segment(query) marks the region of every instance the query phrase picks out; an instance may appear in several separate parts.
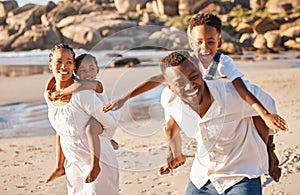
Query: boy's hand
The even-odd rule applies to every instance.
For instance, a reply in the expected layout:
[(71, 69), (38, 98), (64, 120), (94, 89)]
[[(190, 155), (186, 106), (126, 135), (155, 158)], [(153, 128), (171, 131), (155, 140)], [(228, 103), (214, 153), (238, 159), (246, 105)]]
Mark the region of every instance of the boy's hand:
[(65, 170), (62, 166), (62, 168), (56, 168), (52, 173), (49, 178), (44, 182), (47, 183), (48, 183), (53, 180), (64, 175), (65, 175)]
[(117, 110), (121, 108), (125, 103), (127, 100), (127, 98), (125, 98), (121, 97), (111, 101), (105, 105), (104, 105), (102, 109), (104, 111), (102, 112), (107, 112), (111, 110)]
[(263, 118), (264, 121), (268, 127), (269, 128), (273, 130), (280, 130), (285, 131), (289, 128), (288, 127), (285, 120), (278, 115), (276, 114), (266, 114)]
[(93, 166), (86, 178), (86, 182), (85, 180), (86, 183), (90, 183), (96, 180), (101, 171), (101, 169), (98, 163), (96, 166)]

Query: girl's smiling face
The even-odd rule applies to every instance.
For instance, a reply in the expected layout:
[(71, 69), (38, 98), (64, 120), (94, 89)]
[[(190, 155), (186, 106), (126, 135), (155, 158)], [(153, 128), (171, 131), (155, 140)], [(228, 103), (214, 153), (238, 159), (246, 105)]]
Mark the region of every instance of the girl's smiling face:
[(95, 60), (89, 59), (84, 59), (80, 64), (79, 69), (78, 67), (77, 73), (76, 73), (79, 78), (79, 79), (84, 80), (92, 80), (96, 79), (97, 74), (99, 70), (98, 66), (97, 65), (94, 61)]

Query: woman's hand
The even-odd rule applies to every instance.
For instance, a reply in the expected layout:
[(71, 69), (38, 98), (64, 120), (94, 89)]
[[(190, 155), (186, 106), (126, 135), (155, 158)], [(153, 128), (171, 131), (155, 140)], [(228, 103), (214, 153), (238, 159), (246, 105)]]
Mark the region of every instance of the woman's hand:
[(49, 183), (49, 182), (54, 180), (55, 179), (64, 175), (65, 175), (65, 170), (62, 166), (61, 168), (59, 167), (55, 169), (50, 176), (45, 182), (45, 183)]

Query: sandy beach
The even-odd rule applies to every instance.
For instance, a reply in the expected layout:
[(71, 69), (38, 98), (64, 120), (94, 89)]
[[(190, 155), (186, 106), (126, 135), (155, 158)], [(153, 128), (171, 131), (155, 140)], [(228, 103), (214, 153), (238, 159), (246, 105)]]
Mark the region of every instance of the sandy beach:
[[(180, 195), (184, 194), (187, 183), (195, 149), (195, 142), (183, 136), (183, 151), (188, 157), (185, 164), (168, 175), (161, 176), (158, 172), (159, 167), (164, 164), (167, 150), (166, 142), (162, 129), (164, 119), (161, 107), (157, 103), (146, 106), (147, 110), (141, 109), (142, 103), (136, 108), (133, 100), (120, 113), (125, 113), (131, 107), (131, 114), (121, 123), (114, 139), (118, 141), (121, 147), (117, 152), (120, 168), (120, 195), (136, 195), (140, 194), (153, 195)], [(280, 132), (275, 135), (276, 150), (282, 170), (282, 176), (278, 184), (267, 176), (262, 176), (263, 193), (267, 195), (295, 195), (300, 193), (300, 146), (299, 142), (300, 132), (300, 68), (293, 68), (299, 66), (299, 60), (248, 61), (236, 61), (237, 67), (245, 74), (245, 78), (258, 85), (271, 95), (276, 101), (278, 112), (289, 124), (289, 132)], [(0, 194), (6, 195), (37, 194), (49, 195), (56, 194), (66, 194), (66, 186), (64, 176), (46, 185), (45, 180), (55, 167), (55, 134), (46, 136), (7, 138), (0, 140)], [(43, 94), (44, 85), (51, 74), (42, 74), (18, 77), (0, 77), (0, 105), (4, 105), (18, 102), (27, 103), (44, 103)], [(160, 72), (158, 67), (149, 67), (106, 69), (98, 76), (103, 82), (109, 96), (117, 97), (146, 78)], [(143, 119), (138, 118), (139, 114), (134, 111), (147, 112), (151, 117)]]

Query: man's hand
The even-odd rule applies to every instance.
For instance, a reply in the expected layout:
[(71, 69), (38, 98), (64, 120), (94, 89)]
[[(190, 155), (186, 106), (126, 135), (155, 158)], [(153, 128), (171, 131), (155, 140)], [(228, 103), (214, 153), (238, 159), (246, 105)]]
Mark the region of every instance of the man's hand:
[(120, 97), (120, 98), (115, 99), (111, 101), (105, 105), (104, 105), (102, 109), (104, 111), (102, 112), (107, 112), (111, 110), (114, 110), (112, 111), (120, 109), (125, 103), (127, 100), (128, 99), (124, 97)]

